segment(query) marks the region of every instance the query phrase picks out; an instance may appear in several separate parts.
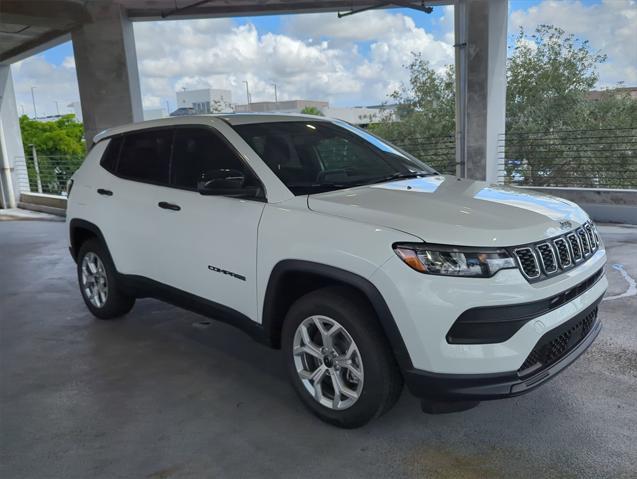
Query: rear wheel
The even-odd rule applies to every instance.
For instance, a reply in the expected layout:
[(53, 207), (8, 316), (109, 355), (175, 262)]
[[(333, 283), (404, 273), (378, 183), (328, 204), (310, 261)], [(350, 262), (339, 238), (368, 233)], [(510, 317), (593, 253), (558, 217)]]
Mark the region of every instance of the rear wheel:
[(120, 317), (130, 311), (136, 299), (122, 292), (117, 282), (116, 273), (114, 266), (104, 246), (96, 239), (91, 239), (82, 244), (78, 256), (77, 267), (78, 281), (84, 302), (93, 315), (100, 319), (112, 319)]
[(292, 382), (303, 403), (315, 414), (324, 421), (345, 428), (359, 427), (390, 409), (398, 398), (402, 389), (402, 378), (390, 349), (372, 309), (352, 291), (347, 288), (329, 287), (308, 294), (297, 301), (287, 314), (283, 328), (283, 347)]

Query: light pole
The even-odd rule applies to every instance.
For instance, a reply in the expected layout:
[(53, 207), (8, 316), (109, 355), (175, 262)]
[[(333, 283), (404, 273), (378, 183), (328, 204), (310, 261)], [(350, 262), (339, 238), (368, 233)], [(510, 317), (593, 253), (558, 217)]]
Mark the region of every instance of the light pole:
[(32, 100), (34, 112), (34, 119), (37, 119), (37, 112), (36, 105), (35, 101), (34, 92), (35, 87), (33, 86), (32, 85), (31, 90)]
[(277, 88), (277, 84), (275, 83), (273, 84), (274, 88), (274, 92), (275, 106), (275, 110), (278, 110), (278, 103)]
[(54, 102), (56, 106), (57, 115), (60, 116), (59, 104), (58, 101), (54, 101)]
[(246, 87), (247, 102), (248, 106), (251, 104), (251, 101), (249, 89), (249, 84), (247, 80), (244, 80), (243, 83), (245, 83)]

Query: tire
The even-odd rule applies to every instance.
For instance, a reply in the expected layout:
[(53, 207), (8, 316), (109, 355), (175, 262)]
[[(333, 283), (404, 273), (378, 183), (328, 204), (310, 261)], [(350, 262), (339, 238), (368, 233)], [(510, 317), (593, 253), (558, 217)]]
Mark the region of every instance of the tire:
[[(135, 302), (135, 298), (122, 292), (117, 280), (116, 271), (110, 256), (105, 246), (98, 239), (90, 239), (83, 243), (79, 251), (77, 261), (77, 268), (78, 282), (83, 299), (87, 307), (96, 318), (107, 320), (121, 317), (131, 310)], [(93, 270), (99, 271), (96, 275)], [(95, 296), (96, 291), (101, 293)]]
[[(282, 347), (291, 381), (298, 395), (307, 408), (325, 422), (344, 428), (356, 428), (385, 413), (395, 404), (402, 390), (403, 379), (389, 345), (372, 308), (355, 291), (345, 287), (328, 287), (307, 294), (296, 301), (289, 310), (284, 321), (282, 335)], [(326, 348), (324, 341), (326, 331), (331, 339), (327, 343), (333, 342), (333, 348)], [(343, 393), (335, 400), (337, 386)], [(318, 389), (316, 385), (316, 378), (320, 378)], [(351, 352), (349, 359), (345, 350)]]

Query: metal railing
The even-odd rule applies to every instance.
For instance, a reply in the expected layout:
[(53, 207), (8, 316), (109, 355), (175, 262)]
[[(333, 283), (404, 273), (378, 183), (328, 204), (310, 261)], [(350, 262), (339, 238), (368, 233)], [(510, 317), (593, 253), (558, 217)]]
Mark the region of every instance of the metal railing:
[(66, 186), (67, 182), (75, 171), (79, 168), (84, 158), (79, 155), (32, 155), (16, 158), (16, 163), (22, 163), (26, 165), (26, 168), (22, 168), (16, 173), (18, 183), (19, 191), (24, 192), (33, 192), (64, 196), (66, 195)]
[[(525, 186), (637, 189), (637, 128), (621, 129), (576, 130), (528, 133), (510, 133), (501, 136), (498, 150), (499, 182), (506, 184)], [(15, 159), (27, 166), (17, 171), (20, 191), (38, 192), (65, 196), (66, 183), (83, 161), (83, 157), (76, 155), (41, 155), (35, 154)], [(440, 137), (412, 137), (404, 139), (387, 139), (397, 146), (407, 151), (442, 173), (455, 174), (456, 167), (454, 135)]]
[(412, 137), (404, 139), (395, 139), (387, 138), (388, 141), (413, 155), (438, 171), (445, 174), (456, 174), (455, 139), (454, 135), (439, 137)]
[(501, 170), (500, 181), (506, 184), (525, 186), (604, 188), (625, 189), (637, 188), (637, 128), (615, 129), (574, 130), (526, 133), (508, 133), (499, 141), (499, 166)]

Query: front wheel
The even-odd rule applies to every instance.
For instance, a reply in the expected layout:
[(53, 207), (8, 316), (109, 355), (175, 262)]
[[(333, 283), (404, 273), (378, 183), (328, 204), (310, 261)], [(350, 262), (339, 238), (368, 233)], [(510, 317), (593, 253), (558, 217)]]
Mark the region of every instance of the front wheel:
[(301, 298), (290, 308), (283, 326), (283, 348), (292, 382), (303, 403), (315, 414), (324, 421), (345, 428), (359, 427), (390, 409), (398, 398), (402, 389), (402, 378), (388, 344), (373, 311), (368, 304), (347, 288), (329, 287), (311, 293)]
[(78, 255), (77, 268), (78, 281), (84, 302), (93, 315), (100, 319), (114, 319), (122, 316), (131, 310), (135, 302), (135, 298), (128, 295), (121, 291), (117, 281), (115, 268), (105, 247), (97, 239), (92, 239), (85, 242), (81, 247)]

